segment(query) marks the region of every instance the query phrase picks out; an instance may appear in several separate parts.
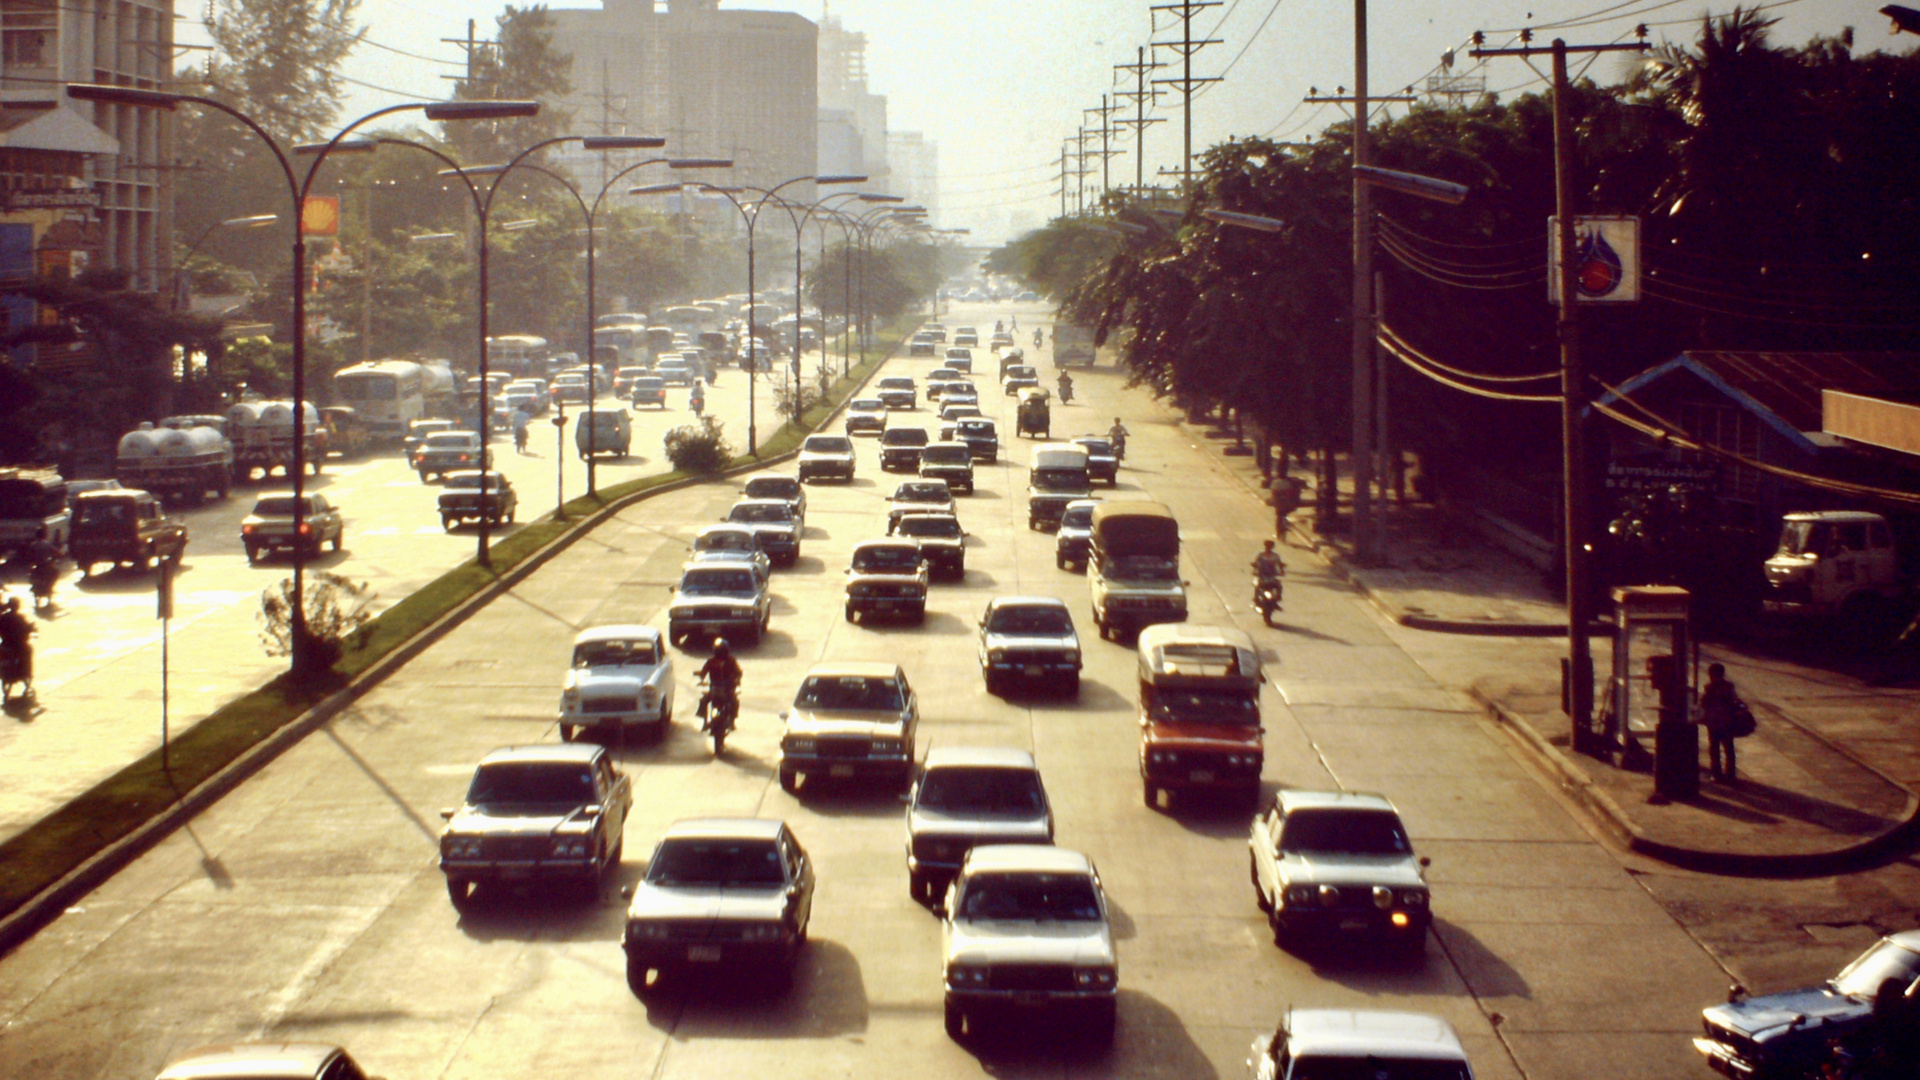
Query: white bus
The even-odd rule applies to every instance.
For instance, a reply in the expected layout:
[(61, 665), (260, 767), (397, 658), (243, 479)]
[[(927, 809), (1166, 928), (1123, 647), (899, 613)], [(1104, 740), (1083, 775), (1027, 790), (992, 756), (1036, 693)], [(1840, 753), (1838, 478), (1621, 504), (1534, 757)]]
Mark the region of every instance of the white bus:
[(410, 361), (383, 360), (349, 366), (336, 372), (332, 379), (336, 403), (352, 407), (375, 438), (397, 439), (404, 435), (410, 422), (425, 417), (429, 374), (421, 365)]
[(548, 376), (549, 343), (546, 339), (531, 335), (500, 335), (488, 337), (488, 362), (490, 371), (507, 373), (516, 378), (535, 376), (544, 378)]

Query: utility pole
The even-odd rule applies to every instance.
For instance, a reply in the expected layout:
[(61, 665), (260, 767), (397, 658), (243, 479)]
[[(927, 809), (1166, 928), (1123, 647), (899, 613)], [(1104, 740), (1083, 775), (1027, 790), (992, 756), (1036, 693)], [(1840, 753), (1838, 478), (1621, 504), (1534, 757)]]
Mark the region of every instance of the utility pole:
[(1100, 137), (1100, 149), (1098, 153), (1101, 161), (1102, 191), (1103, 198), (1111, 192), (1110, 167), (1110, 158), (1125, 151), (1109, 149), (1109, 137), (1115, 130), (1111, 122), (1111, 114), (1121, 107), (1116, 103), (1110, 104), (1108, 95), (1103, 94), (1100, 107), (1083, 110), (1085, 114), (1098, 114), (1100, 118), (1100, 126), (1095, 130)]
[(1059, 217), (1063, 219), (1067, 216), (1067, 180), (1068, 174), (1066, 163), (1069, 153), (1068, 149), (1071, 139), (1063, 139), (1058, 172), (1060, 207)]
[(1350, 461), (1352, 490), (1351, 515), (1354, 561), (1364, 567), (1377, 561), (1371, 501), (1373, 434), (1372, 367), (1376, 334), (1372, 308), (1372, 225), (1371, 188), (1360, 172), (1369, 164), (1368, 123), (1370, 113), (1366, 0), (1355, 0), (1354, 31), (1355, 75), (1352, 160), (1353, 176), (1351, 356), (1352, 424)]
[[(1336, 92), (1331, 95), (1321, 94), (1316, 87), (1311, 87), (1308, 95), (1302, 99), (1305, 104), (1336, 104), (1344, 106), (1353, 104), (1357, 99), (1346, 92), (1346, 87), (1336, 87)], [(1409, 92), (1397, 95), (1372, 96), (1368, 99), (1370, 104), (1413, 103), (1419, 99)]]
[(1183, 187), (1191, 188), (1193, 176), (1192, 102), (1197, 89), (1208, 83), (1220, 81), (1220, 77), (1194, 77), (1192, 69), (1192, 57), (1205, 46), (1222, 43), (1220, 39), (1193, 39), (1192, 21), (1203, 9), (1220, 6), (1220, 0), (1183, 0), (1177, 3), (1150, 6), (1150, 12), (1168, 11), (1181, 21), (1182, 37), (1175, 41), (1150, 43), (1153, 47), (1172, 49), (1181, 58), (1182, 72), (1181, 77), (1152, 80), (1157, 85), (1175, 86), (1182, 94), (1184, 134), (1182, 166), (1181, 172)]
[(1070, 140), (1075, 146), (1072, 156), (1075, 162), (1073, 173), (1075, 180), (1075, 215), (1085, 214), (1085, 179), (1092, 171), (1086, 164), (1086, 159), (1091, 155), (1085, 146), (1095, 135), (1082, 126)]
[(463, 49), (466, 56), (466, 67), (464, 75), (443, 75), (441, 78), (466, 82), (471, 89), (477, 81), (479, 74), (478, 67), (479, 59), (483, 51), (499, 48), (499, 43), (476, 37), (476, 21), (470, 18), (467, 22), (467, 32), (464, 38), (441, 39), (442, 43), (450, 44)]
[(1563, 522), (1562, 527), (1569, 644), (1564, 698), (1570, 715), (1572, 748), (1577, 752), (1600, 755), (1609, 749), (1593, 730), (1593, 664), (1588, 634), (1591, 618), (1585, 451), (1580, 411), (1587, 403), (1586, 380), (1579, 336), (1579, 310), (1575, 258), (1573, 142), (1569, 104), (1568, 54), (1647, 50), (1646, 42), (1569, 46), (1560, 38), (1544, 49), (1532, 46), (1530, 32), (1523, 33), (1521, 48), (1483, 49), (1484, 36), (1476, 31), (1471, 57), (1552, 55), (1554, 82), (1553, 98), (1556, 181), (1558, 312), (1557, 332), (1561, 354)]
[(1130, 71), (1134, 73), (1136, 89), (1131, 91), (1118, 91), (1114, 97), (1132, 101), (1136, 108), (1136, 117), (1131, 119), (1123, 118), (1116, 122), (1133, 129), (1136, 161), (1136, 181), (1134, 187), (1134, 198), (1142, 198), (1144, 190), (1144, 137), (1149, 124), (1163, 122), (1165, 118), (1148, 118), (1146, 112), (1149, 102), (1157, 102), (1159, 91), (1149, 88), (1147, 73), (1161, 66), (1146, 59), (1146, 47), (1137, 47), (1137, 58), (1134, 64), (1113, 65), (1116, 71)]

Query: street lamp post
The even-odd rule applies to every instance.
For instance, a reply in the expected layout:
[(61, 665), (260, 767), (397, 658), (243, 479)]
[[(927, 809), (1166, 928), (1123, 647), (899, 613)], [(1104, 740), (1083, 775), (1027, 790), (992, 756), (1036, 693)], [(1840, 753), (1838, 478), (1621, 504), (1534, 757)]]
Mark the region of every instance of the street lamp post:
[[(835, 211), (828, 209), (828, 201), (836, 199), (851, 199), (872, 203), (904, 203), (903, 196), (865, 192), (836, 192), (823, 197), (812, 204), (796, 225), (795, 267), (796, 299), (795, 352), (793, 363), (794, 376), (797, 383), (800, 377), (801, 363), (799, 346), (804, 305), (804, 294), (801, 286), (802, 270), (801, 266), (802, 236), (804, 229), (815, 213), (830, 215)], [(823, 335), (821, 342), (823, 367), (828, 361), (827, 346)], [(822, 228), (821, 265), (824, 266), (825, 252), (825, 234)], [(856, 179), (849, 177), (848, 182), (863, 182), (865, 177)], [(845, 368), (850, 371), (850, 362)], [(824, 308), (820, 311), (824, 318)]]
[[(754, 239), (759, 212), (781, 190), (793, 184), (810, 181), (818, 185), (831, 185), (864, 182), (869, 178), (863, 175), (810, 175), (790, 178), (768, 189), (742, 185), (721, 186), (702, 184), (696, 190), (724, 196), (741, 215), (746, 225), (748, 248), (748, 279), (749, 291), (747, 357), (749, 369), (749, 394), (748, 453), (757, 457), (757, 425), (755, 395), (757, 384), (757, 365), (752, 358), (756, 331), (757, 302), (756, 261)], [(746, 191), (757, 192), (762, 197), (750, 204), (744, 203), (733, 196)], [(795, 326), (795, 367), (797, 388), (799, 327)]]
[[(265, 144), (281, 168), (291, 198), (294, 229), (292, 248), (293, 310), (293, 444), (292, 449), (293, 527), (297, 536), (305, 525), (304, 491), (307, 462), (305, 411), (306, 265), (302, 223), (308, 190), (330, 150), (354, 130), (374, 119), (404, 111), (420, 110), (431, 121), (488, 120), (536, 115), (541, 105), (533, 101), (484, 101), (412, 102), (384, 107), (364, 115), (339, 130), (314, 157), (304, 176), (297, 176), (285, 151), (257, 122), (235, 108), (217, 100), (201, 96), (106, 84), (72, 83), (66, 87), (67, 96), (100, 104), (174, 110), (181, 104), (194, 104), (224, 112), (248, 128)], [(296, 544), (290, 614), (291, 671), (302, 676), (316, 674), (315, 654), (304, 607), (305, 550)]]
[(212, 223), (199, 236), (176, 263), (173, 271), (172, 304), (174, 310), (184, 310), (187, 305), (189, 290), (186, 284), (187, 265), (207, 239), (216, 231), (223, 228), (238, 228), (247, 229), (267, 226), (279, 221), (279, 214), (271, 213), (230, 218)]

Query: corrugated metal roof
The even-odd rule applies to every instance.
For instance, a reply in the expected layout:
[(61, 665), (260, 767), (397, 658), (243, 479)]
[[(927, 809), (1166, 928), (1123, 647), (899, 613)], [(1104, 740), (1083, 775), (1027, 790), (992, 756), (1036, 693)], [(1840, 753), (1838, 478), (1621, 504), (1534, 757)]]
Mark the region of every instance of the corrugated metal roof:
[(1920, 392), (1920, 353), (1825, 353), (1687, 351), (1683, 356), (1778, 416), (1799, 432), (1821, 431), (1822, 424), (1821, 391), (1829, 389), (1875, 397), (1900, 396)]

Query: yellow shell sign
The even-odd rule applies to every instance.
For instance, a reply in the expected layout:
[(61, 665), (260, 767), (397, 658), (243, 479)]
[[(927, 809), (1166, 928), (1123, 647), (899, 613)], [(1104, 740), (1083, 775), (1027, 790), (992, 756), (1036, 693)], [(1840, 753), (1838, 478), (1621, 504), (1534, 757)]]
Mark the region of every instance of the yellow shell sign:
[(303, 236), (333, 236), (338, 234), (340, 215), (340, 200), (336, 197), (307, 197), (302, 205), (301, 232)]

